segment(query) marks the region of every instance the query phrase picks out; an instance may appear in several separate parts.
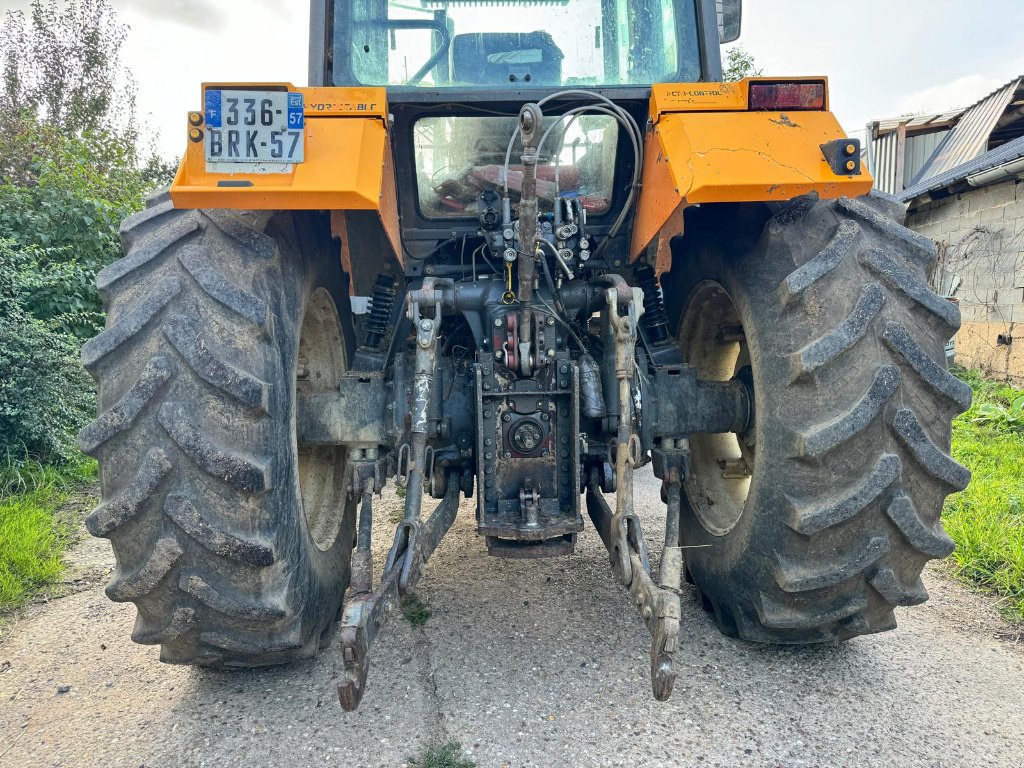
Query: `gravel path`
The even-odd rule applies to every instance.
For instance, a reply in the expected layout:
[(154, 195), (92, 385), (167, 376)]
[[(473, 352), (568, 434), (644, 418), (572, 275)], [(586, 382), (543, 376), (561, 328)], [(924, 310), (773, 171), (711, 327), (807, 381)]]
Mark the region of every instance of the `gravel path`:
[[(395, 617), (372, 650), (371, 684), (359, 712), (343, 714), (333, 691), (340, 667), (336, 650), (285, 669), (223, 673), (160, 665), (156, 650), (129, 642), (135, 608), (108, 602), (101, 587), (112, 560), (106, 541), (87, 540), (74, 552), (72, 577), (84, 591), (29, 610), (0, 647), (0, 767), (141, 768), (351, 766), (361, 768), (403, 766), (431, 742), (460, 741), (467, 756), (482, 768), (636, 766), (1024, 766), (1024, 646), (986, 601), (930, 570), (925, 576), (933, 599), (923, 607), (899, 610), (900, 630), (834, 647), (780, 650), (733, 641), (721, 636), (690, 594), (683, 602), (683, 644), (677, 656), (679, 679), (671, 702), (660, 705), (649, 696), (647, 632), (608, 570), (606, 554), (589, 527), (573, 557), (531, 562), (491, 560), (474, 532), (471, 501), (430, 565), (418, 591), (433, 613), (421, 630)], [(638, 479), (637, 500), (653, 552), (657, 550), (662, 511), (656, 481), (646, 472)], [(389, 542), (387, 514), (401, 503), (390, 495), (378, 506), (376, 544), (383, 551)]]

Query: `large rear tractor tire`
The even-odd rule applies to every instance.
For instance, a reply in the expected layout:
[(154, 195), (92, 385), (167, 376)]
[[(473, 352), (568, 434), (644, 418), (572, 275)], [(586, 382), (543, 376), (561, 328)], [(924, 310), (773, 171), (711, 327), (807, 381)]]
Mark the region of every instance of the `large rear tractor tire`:
[(295, 428), (296, 391), (329, 391), (337, 386), (354, 348), (345, 279), (324, 217), (314, 214), (176, 210), (165, 197), (125, 222), (121, 230), (126, 257), (101, 272), (96, 281), (109, 311), (106, 330), (83, 347), (82, 361), (99, 384), (100, 417), (80, 432), (80, 447), (100, 461), (103, 502), (86, 520), (90, 533), (111, 540), (118, 565), (107, 596), (136, 604), (135, 642), (161, 645), (162, 661), (220, 667), (277, 664), (316, 654), (338, 614), (349, 577), (356, 500), (346, 490), (344, 449), (299, 446)]
[(763, 205), (706, 206), (688, 211), (684, 238), (675, 241), (674, 268), (664, 281), (667, 303), (684, 356), (703, 379), (728, 380), (736, 376), (752, 383), (755, 416), (746, 433), (692, 437), (694, 478), (686, 484), (681, 536), (689, 574), (724, 633), (753, 641), (790, 644), (835, 641), (895, 628), (894, 607), (921, 604), (928, 596), (919, 574), (928, 560), (948, 556), (955, 547), (938, 520), (945, 496), (968, 485), (969, 472), (949, 457), (952, 417), (968, 408), (972, 391), (946, 371), (944, 347), (960, 324), (958, 308), (929, 289), (926, 275), (935, 257), (934, 243), (902, 227), (903, 208), (891, 198), (876, 196), (823, 202), (812, 196), (797, 199), (779, 209)]

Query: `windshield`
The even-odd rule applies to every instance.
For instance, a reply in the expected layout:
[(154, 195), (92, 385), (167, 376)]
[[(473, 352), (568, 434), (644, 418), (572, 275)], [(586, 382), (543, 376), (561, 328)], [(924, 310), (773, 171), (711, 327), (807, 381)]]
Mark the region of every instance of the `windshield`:
[(440, 88), (552, 86), (589, 87), (648, 84), (669, 81), (695, 81), (701, 79), (694, 0), (338, 0), (335, 16), (334, 67), (336, 85), (372, 85)]

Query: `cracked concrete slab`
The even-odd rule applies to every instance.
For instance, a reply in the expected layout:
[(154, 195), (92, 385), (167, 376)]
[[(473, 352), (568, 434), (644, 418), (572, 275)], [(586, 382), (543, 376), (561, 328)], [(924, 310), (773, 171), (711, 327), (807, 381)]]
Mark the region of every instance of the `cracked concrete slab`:
[[(219, 673), (159, 664), (156, 650), (129, 642), (135, 609), (107, 601), (100, 586), (29, 610), (0, 650), (0, 767), (148, 768), (357, 766), (367, 768), (403, 766), (432, 741), (460, 741), (468, 757), (484, 768), (633, 766), (1020, 766), (1024, 750), (1024, 653), (986, 599), (971, 594), (932, 569), (925, 578), (934, 599), (922, 607), (899, 610), (900, 630), (835, 647), (769, 648), (734, 641), (720, 635), (691, 592), (684, 596), (682, 646), (677, 656), (678, 682), (671, 702), (659, 704), (650, 697), (647, 632), (622, 588), (614, 584), (600, 540), (588, 527), (574, 556), (534, 562), (490, 559), (474, 530), (472, 502), (465, 502), (455, 527), (434, 557), (418, 590), (433, 615), (419, 630), (396, 616), (373, 647), (368, 693), (357, 713), (342, 713), (333, 690), (342, 668), (333, 647), (314, 660), (283, 668)], [(647, 470), (638, 475), (637, 502), (653, 557), (659, 551), (663, 511), (656, 482)], [(389, 518), (402, 502), (390, 493), (376, 506), (375, 547), (382, 556), (390, 542)]]

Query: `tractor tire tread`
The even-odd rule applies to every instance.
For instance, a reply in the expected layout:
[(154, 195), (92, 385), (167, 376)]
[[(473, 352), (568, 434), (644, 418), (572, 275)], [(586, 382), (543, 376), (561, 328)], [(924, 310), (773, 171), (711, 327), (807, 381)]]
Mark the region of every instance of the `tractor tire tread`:
[[(277, 236), (266, 234), (270, 216), (219, 211), (175, 210), (166, 193), (150, 199), (147, 209), (128, 218), (120, 228), (126, 256), (100, 273), (97, 281), (108, 309), (108, 328), (82, 348), (82, 362), (100, 385), (100, 414), (78, 435), (81, 448), (100, 460), (104, 500), (85, 520), (89, 533), (112, 540), (118, 567), (106, 591), (111, 600), (135, 602), (138, 613), (132, 637), (138, 643), (161, 646), (161, 660), (218, 667), (277, 664), (317, 654), (321, 638), (335, 620), (347, 578), (347, 555), (333, 578), (323, 583), (302, 554), (299, 528), (287, 530), (274, 521), (280, 509), (294, 508), (293, 481), (284, 482), (288, 439), (281, 439), (282, 410), (292, 397), (280, 346), (297, 342), (297, 320), (277, 316), (295, 305), (300, 288), (287, 288), (281, 275), (300, 259), (279, 249), (302, 242), (304, 226), (329, 243), (329, 232), (322, 218), (295, 219), (303, 214), (280, 214), (273, 222)], [(327, 266), (322, 273), (296, 272), (294, 280), (331, 280)], [(326, 557), (346, 550), (341, 542)], [(271, 338), (281, 329), (292, 336)]]
[[(936, 257), (933, 242), (901, 226), (902, 207), (894, 199), (874, 194), (858, 200), (819, 201), (814, 194), (796, 199), (765, 218), (760, 241), (750, 240), (739, 266), (730, 267), (723, 256), (692, 254), (674, 295), (682, 308), (687, 287), (725, 269), (724, 279), (744, 294), (743, 305), (751, 308), (743, 327), (755, 317), (767, 331), (754, 358), (781, 358), (771, 374), (779, 410), (769, 439), (780, 446), (770, 484), (789, 508), (777, 521), (765, 515), (714, 560), (703, 560), (701, 545), (716, 540), (694, 520), (684, 530), (682, 546), (695, 545), (686, 568), (717, 616), (727, 614), (741, 639), (782, 644), (834, 642), (895, 627), (894, 607), (923, 603), (928, 595), (919, 575), (927, 560), (948, 556), (955, 546), (938, 519), (945, 496), (966, 487), (971, 474), (949, 456), (950, 422), (970, 406), (971, 389), (946, 371), (944, 343), (960, 327), (959, 309), (929, 288), (925, 273)], [(721, 231), (731, 213), (707, 211), (687, 220), (687, 236), (699, 241), (701, 225)], [(766, 259), (778, 259), (778, 266), (761, 266)], [(787, 254), (793, 254), (790, 267), (782, 266)]]

